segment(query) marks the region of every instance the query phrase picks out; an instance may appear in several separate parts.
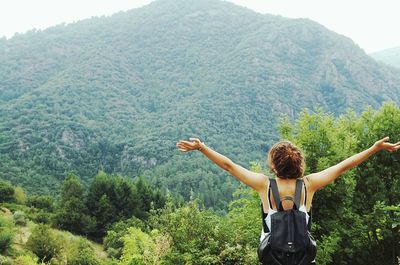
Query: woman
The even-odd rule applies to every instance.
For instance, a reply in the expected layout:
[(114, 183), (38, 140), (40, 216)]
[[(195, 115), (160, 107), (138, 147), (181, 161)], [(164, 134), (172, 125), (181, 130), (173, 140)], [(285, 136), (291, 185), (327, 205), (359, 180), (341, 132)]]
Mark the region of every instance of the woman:
[[(268, 162), (271, 169), (275, 174), (280, 198), (294, 197), (296, 184), (297, 179), (303, 179), (304, 183), (304, 187), (301, 198), (301, 206), (299, 210), (308, 213), (310, 210), (314, 193), (332, 182), (343, 173), (364, 161), (372, 155), (382, 150), (393, 152), (400, 149), (400, 141), (394, 144), (388, 143), (389, 137), (385, 137), (375, 143), (369, 148), (359, 153), (354, 155), (335, 165), (317, 173), (313, 173), (303, 177), (304, 171), (304, 158), (301, 150), (292, 143), (288, 141), (281, 141), (272, 146), (268, 154)], [(213, 150), (196, 138), (190, 138), (190, 142), (182, 140), (177, 143), (177, 147), (180, 151), (185, 152), (197, 150), (207, 156), (210, 160), (245, 184), (257, 191), (261, 200), (265, 219), (264, 231), (271, 229), (271, 215), (277, 212), (277, 207), (274, 199), (269, 196), (270, 184), (270, 179), (266, 175), (248, 170), (236, 164), (226, 157)], [(293, 201), (284, 199), (282, 202), (283, 209), (289, 209), (293, 207)], [(262, 232), (261, 241), (266, 234)]]

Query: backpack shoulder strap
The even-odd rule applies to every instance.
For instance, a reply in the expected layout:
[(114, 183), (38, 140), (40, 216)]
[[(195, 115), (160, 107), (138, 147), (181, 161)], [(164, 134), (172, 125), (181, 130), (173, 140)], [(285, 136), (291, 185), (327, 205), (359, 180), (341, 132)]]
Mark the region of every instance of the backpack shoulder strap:
[(296, 183), (295, 194), (295, 198), (294, 203), (298, 210), (299, 208), (300, 210), (300, 204), (301, 196), (303, 185), (303, 180), (299, 179), (297, 179)]
[(276, 206), (278, 211), (283, 211), (283, 207), (279, 196), (279, 192), (276, 180), (274, 179), (269, 179), (270, 183), (270, 187), (272, 191), (272, 193), (275, 203)]

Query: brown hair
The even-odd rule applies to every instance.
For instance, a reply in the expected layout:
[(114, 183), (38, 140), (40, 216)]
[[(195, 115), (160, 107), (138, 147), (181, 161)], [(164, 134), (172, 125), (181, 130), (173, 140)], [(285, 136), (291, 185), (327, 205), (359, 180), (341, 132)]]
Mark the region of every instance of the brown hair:
[(303, 154), (299, 148), (289, 141), (280, 141), (272, 146), (268, 154), (268, 163), (271, 169), (273, 169), (278, 177), (288, 179), (295, 179), (303, 177), (305, 165)]

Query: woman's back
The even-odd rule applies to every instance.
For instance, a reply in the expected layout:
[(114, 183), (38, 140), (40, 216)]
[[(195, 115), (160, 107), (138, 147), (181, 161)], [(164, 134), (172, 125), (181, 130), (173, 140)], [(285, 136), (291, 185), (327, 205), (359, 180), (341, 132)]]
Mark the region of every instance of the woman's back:
[[(279, 193), (279, 197), (282, 199), (288, 197), (294, 198), (296, 185), (296, 179), (284, 179), (276, 178)], [(302, 191), (301, 198), (301, 205), (303, 205), (307, 196), (306, 206), (305, 204), (307, 212), (310, 211), (312, 198), (314, 193), (311, 193), (307, 187), (307, 181), (304, 177), (304, 187)], [(259, 191), (259, 195), (263, 205), (264, 213), (268, 213), (269, 209), (268, 205), (269, 203), (267, 198), (272, 196), (268, 196), (269, 186), (269, 180), (267, 180), (264, 190)], [(284, 209), (289, 209), (293, 207), (293, 201), (289, 200), (282, 200), (282, 205)], [(271, 203), (270, 208), (276, 210), (277, 208), (275, 201), (271, 199)]]

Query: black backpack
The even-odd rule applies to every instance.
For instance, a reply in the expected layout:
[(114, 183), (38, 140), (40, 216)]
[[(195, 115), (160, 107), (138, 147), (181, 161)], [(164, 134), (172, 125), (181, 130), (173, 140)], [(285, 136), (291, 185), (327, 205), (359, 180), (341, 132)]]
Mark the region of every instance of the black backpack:
[[(310, 226), (307, 226), (306, 219), (306, 213), (299, 210), (303, 181), (298, 179), (296, 183), (295, 198), (289, 197), (285, 197), (284, 200), (290, 200), (294, 201), (292, 209), (284, 210), (279, 195), (277, 184), (275, 179), (270, 179), (270, 186), (278, 211), (271, 216), (271, 232), (267, 234), (261, 243), (258, 249), (258, 253), (259, 261), (265, 265), (306, 265), (313, 264), (316, 254), (316, 243), (309, 231)], [(263, 211), (263, 222), (264, 232), (266, 227), (264, 219), (265, 215)], [(310, 219), (309, 224), (312, 224)]]

